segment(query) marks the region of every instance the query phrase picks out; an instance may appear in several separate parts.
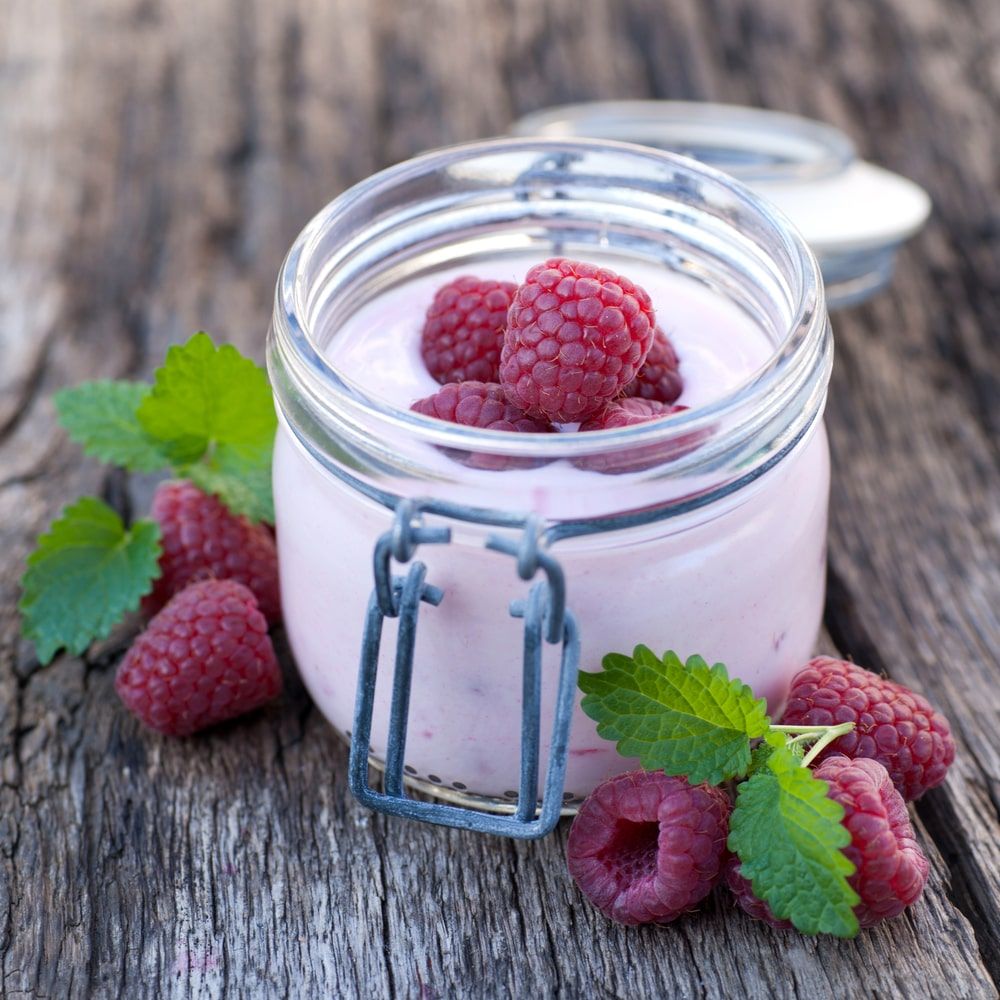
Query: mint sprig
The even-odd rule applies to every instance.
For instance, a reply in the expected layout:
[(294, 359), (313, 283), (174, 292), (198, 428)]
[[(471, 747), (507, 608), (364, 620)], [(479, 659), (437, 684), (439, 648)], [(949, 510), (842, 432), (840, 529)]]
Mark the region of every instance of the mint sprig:
[(710, 667), (700, 656), (689, 657), (686, 664), (671, 650), (660, 659), (647, 646), (637, 646), (632, 656), (610, 654), (603, 659), (601, 673), (580, 673), (579, 685), (584, 694), (582, 710), (596, 722), (599, 735), (616, 742), (619, 753), (627, 757), (638, 757), (644, 768), (688, 777), (691, 782), (716, 784), (747, 773), (751, 758), (751, 740), (766, 735), (769, 723), (764, 699), (756, 699), (749, 687), (738, 680), (731, 680), (723, 663)]
[(803, 756), (802, 747), (794, 745), (789, 745), (786, 737), (781, 733), (769, 729), (762, 740), (752, 748), (750, 764), (746, 774), (751, 776), (766, 766), (770, 758), (777, 750), (787, 747), (796, 755), (796, 759), (801, 760)]
[[(277, 421), (266, 373), (232, 346), (217, 347), (208, 335), (200, 331), (185, 344), (170, 349), (152, 384), (129, 381), (93, 381), (60, 391), (54, 399), (61, 424), (87, 454), (139, 473), (166, 469), (218, 497), (234, 514), (272, 523), (271, 460)], [(127, 611), (134, 610), (159, 574), (160, 534), (157, 523), (141, 519), (127, 528), (113, 510), (95, 498), (84, 498), (66, 509), (39, 540), (37, 550), (28, 558), (20, 604), (26, 636), (34, 641), (40, 661), (47, 664), (61, 647), (79, 654), (94, 640), (105, 637)]]
[(743, 874), (752, 881), (753, 890), (780, 919), (789, 919), (802, 933), (829, 933), (850, 938), (859, 927), (852, 911), (859, 899), (846, 881), (855, 869), (842, 850), (851, 840), (841, 821), (844, 809), (827, 795), (829, 785), (814, 776), (808, 765), (831, 742), (851, 729), (854, 724), (789, 726), (772, 724), (764, 704), (742, 681), (730, 678), (724, 664), (709, 665), (701, 656), (691, 656), (684, 664), (673, 651), (660, 658), (645, 646), (638, 646), (631, 657), (614, 653), (603, 658), (601, 672), (579, 674), (583, 709), (596, 723), (598, 734), (615, 742), (622, 756), (638, 757), (644, 768), (687, 778), (692, 783), (718, 784), (731, 779), (743, 779), (732, 815), (728, 845), (739, 856)]
[(82, 446), (86, 454), (106, 462), (139, 472), (153, 472), (170, 464), (161, 442), (147, 432), (139, 421), (137, 413), (140, 404), (150, 391), (150, 386), (140, 382), (100, 380), (85, 383), (57, 392), (54, 398), (60, 422), (74, 441)]
[(116, 512), (97, 498), (84, 497), (65, 509), (62, 514), (39, 539), (37, 549), (29, 556), (19, 604), (25, 635), (34, 642), (39, 661), (47, 664), (61, 647), (75, 655), (83, 652), (93, 640), (106, 637), (127, 612), (135, 610), (159, 574), (160, 528), (153, 520), (139, 520), (127, 529)]
[(216, 347), (206, 333), (198, 333), (183, 345), (169, 348), (164, 365), (156, 372), (152, 390), (138, 403), (137, 419), (147, 434), (160, 443), (178, 473), (218, 496), (235, 512), (259, 520), (273, 520), (270, 480), (271, 453), (277, 424), (270, 387), (265, 372), (230, 345)]
[(156, 371), (152, 385), (127, 381), (93, 381), (59, 392), (55, 399), (61, 423), (87, 454), (136, 472), (149, 472), (166, 469), (216, 495), (234, 512), (256, 520), (273, 521), (274, 515), (270, 481), (272, 448), (277, 422), (266, 372), (230, 345), (216, 346), (205, 332), (198, 332), (185, 344), (169, 348), (164, 364)]
[(764, 767), (739, 786), (737, 801), (731, 817), (728, 847), (739, 856), (742, 875), (751, 881), (755, 896), (766, 900), (777, 919), (789, 919), (797, 929), (806, 934), (827, 933), (842, 937), (853, 937), (859, 929), (853, 909), (860, 899), (846, 881), (856, 868), (841, 850), (851, 842), (850, 834), (842, 824), (844, 807), (827, 796), (828, 785), (801, 763), (789, 748), (775, 749)]
[(177, 471), (181, 476), (190, 480), (204, 492), (215, 495), (233, 512), (244, 515), (251, 520), (274, 523), (274, 512), (271, 479), (271, 467), (270, 454), (265, 458), (255, 459), (251, 456), (229, 451), (223, 451), (202, 462), (183, 467)]

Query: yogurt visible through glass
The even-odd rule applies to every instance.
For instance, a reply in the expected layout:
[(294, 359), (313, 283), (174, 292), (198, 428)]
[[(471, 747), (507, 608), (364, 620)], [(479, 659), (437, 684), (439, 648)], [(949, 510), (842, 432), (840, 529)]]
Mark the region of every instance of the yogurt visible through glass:
[[(372, 554), (377, 539), (393, 524), (389, 504), (400, 498), (432, 498), (505, 513), (538, 513), (549, 525), (606, 519), (610, 529), (553, 544), (566, 576), (568, 604), (581, 626), (581, 670), (598, 670), (603, 654), (644, 645), (723, 662), (779, 712), (790, 679), (812, 654), (823, 606), (829, 461), (821, 415), (830, 365), (830, 335), (815, 263), (797, 235), (737, 183), (685, 159), (617, 144), (502, 141), (443, 150), (389, 170), (342, 196), (308, 227), (285, 263), (268, 354), (282, 423), (275, 451), (274, 486), (285, 623), (300, 672), (318, 707), (342, 734), (351, 730), (362, 629), (372, 584)], [(610, 267), (644, 287), (680, 358), (687, 413), (655, 425), (594, 434), (506, 435), (443, 424), (409, 413), (410, 403), (439, 389), (420, 359), (419, 339), (425, 311), (438, 287), (459, 274), (519, 281), (531, 266), (554, 253)], [(506, 608), (528, 591), (509, 557), (483, 549), (492, 527), (427, 515), (427, 524), (450, 523), (452, 544), (420, 548), (429, 582), (445, 591), (443, 602), (420, 612), (405, 759), (407, 775), (444, 795), (509, 801), (516, 796), (520, 763), (522, 624)], [(572, 806), (606, 777), (631, 768), (577, 707), (573, 722), (564, 798)], [(613, 476), (579, 467), (589, 449), (626, 451), (666, 434), (695, 436), (698, 447), (678, 450), (660, 465)], [(374, 761), (384, 757), (396, 624), (385, 621), (371, 750)], [(498, 471), (471, 467), (452, 457), (457, 447), (532, 456), (526, 467)], [(559, 650), (545, 648), (542, 734), (552, 714)], [(654, 507), (667, 515), (641, 527), (615, 528), (615, 516)]]

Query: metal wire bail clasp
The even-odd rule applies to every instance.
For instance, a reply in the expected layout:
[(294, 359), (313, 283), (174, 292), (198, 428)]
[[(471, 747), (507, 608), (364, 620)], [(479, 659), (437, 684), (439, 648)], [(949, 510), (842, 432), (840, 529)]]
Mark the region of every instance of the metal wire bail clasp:
[[(560, 816), (579, 658), (579, 638), (575, 619), (566, 606), (565, 579), (559, 562), (542, 547), (540, 523), (536, 517), (528, 517), (521, 540), (490, 536), (486, 547), (516, 557), (519, 576), (528, 581), (541, 569), (545, 577), (533, 585), (526, 600), (513, 602), (509, 613), (524, 620), (521, 745), (521, 768), (518, 801), (513, 815), (502, 815), (451, 805), (407, 799), (404, 787), (404, 759), (417, 618), (422, 601), (437, 606), (444, 593), (425, 581), (426, 565), (414, 561), (404, 578), (390, 575), (391, 560), (408, 563), (421, 543), (447, 544), (451, 538), (449, 529), (423, 526), (418, 502), (404, 501), (397, 508), (393, 528), (379, 538), (374, 551), (375, 586), (367, 609), (350, 752), (349, 779), (352, 792), (364, 805), (381, 812), (435, 824), (524, 839), (540, 837), (553, 830)], [(369, 750), (381, 638), (385, 617), (399, 618), (399, 623), (387, 741), (383, 792), (376, 791), (369, 785)], [(544, 641), (562, 646), (559, 682), (543, 799), (539, 810), (537, 799), (540, 751), (542, 654)]]

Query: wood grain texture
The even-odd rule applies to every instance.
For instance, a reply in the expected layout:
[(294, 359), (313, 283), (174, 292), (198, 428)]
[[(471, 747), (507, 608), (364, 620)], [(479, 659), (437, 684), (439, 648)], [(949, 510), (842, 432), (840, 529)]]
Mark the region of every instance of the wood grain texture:
[[(1000, 632), (1000, 202), (1000, 7), (992, 0), (881, 0), (872, 4), (766, 0), (430, 0), (407, 4), (358, 0), (8, 0), (0, 10), (0, 631), (0, 994), (13, 997), (508, 997), (993, 997), (1000, 977), (1000, 756), (997, 739)], [(803, 112), (846, 127), (866, 155), (912, 176), (932, 191), (937, 211), (927, 231), (904, 254), (893, 289), (869, 306), (835, 316), (838, 355), (827, 414), (835, 463), (827, 628), (840, 650), (928, 693), (953, 719), (961, 750), (948, 782), (918, 805), (920, 835), (934, 868), (923, 902), (902, 918), (850, 942), (805, 940), (754, 925), (719, 897), (700, 915), (664, 929), (625, 930), (600, 919), (577, 895), (561, 863), (566, 829), (542, 844), (514, 844), (390, 822), (359, 809), (346, 791), (346, 753), (289, 673), (289, 696), (259, 717), (183, 744), (147, 735), (118, 708), (111, 685), (121, 639), (40, 670), (17, 633), (16, 581), (35, 534), (70, 496), (98, 490), (120, 505), (149, 491), (82, 460), (55, 427), (50, 392), (80, 378), (148, 373), (167, 345), (202, 327), (260, 357), (278, 263), (299, 228), (331, 196), (375, 169), (431, 146), (502, 132), (514, 116), (556, 101), (639, 96), (725, 100)]]

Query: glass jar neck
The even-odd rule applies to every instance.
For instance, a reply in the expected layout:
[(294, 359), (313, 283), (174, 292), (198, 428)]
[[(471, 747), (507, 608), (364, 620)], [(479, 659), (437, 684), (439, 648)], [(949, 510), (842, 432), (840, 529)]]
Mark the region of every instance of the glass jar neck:
[[(288, 432), (328, 471), (388, 507), (404, 498), (425, 497), (433, 507), (478, 511), (488, 523), (520, 523), (533, 510), (557, 525), (616, 522), (657, 509), (669, 515), (739, 490), (779, 462), (807, 432), (823, 409), (833, 343), (816, 263), (803, 241), (779, 215), (735, 181), (694, 161), (644, 148), (596, 141), (500, 140), (445, 149), (398, 165), (353, 187), (316, 216), (292, 247), (280, 275), (267, 357), (279, 410)], [(769, 361), (740, 385), (715, 401), (659, 422), (586, 434), (530, 435), (499, 433), (449, 424), (393, 407), (330, 362), (325, 353), (348, 315), (398, 284), (429, 272), (498, 256), (532, 253), (542, 260), (556, 249), (568, 256), (608, 255), (650, 262), (684, 274), (734, 302), (760, 326), (774, 347)], [(627, 453), (650, 454), (655, 460), (623, 475), (581, 474), (596, 457)], [(515, 467), (499, 473), (454, 461), (455, 454), (505, 456)]]

